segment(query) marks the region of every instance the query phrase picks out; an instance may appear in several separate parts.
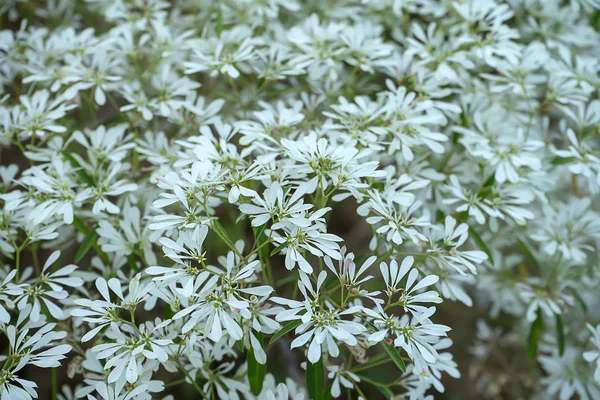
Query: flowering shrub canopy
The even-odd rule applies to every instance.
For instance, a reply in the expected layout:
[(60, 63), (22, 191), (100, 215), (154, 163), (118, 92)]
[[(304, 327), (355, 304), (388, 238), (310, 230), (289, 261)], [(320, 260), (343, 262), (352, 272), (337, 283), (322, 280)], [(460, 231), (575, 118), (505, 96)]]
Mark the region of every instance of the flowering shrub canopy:
[[(4, 0), (0, 6), (0, 255), (0, 333), (2, 340), (1, 400), (43, 398), (115, 400), (162, 398), (174, 394), (209, 399), (429, 398), (440, 395), (452, 378), (467, 377), (477, 398), (600, 398), (600, 215), (600, 2), (596, 0), (193, 0), (47, 0)], [(451, 336), (468, 344), (468, 362), (454, 362)], [(52, 382), (35, 372), (33, 367), (52, 368)], [(437, 308), (456, 311), (444, 318)]]

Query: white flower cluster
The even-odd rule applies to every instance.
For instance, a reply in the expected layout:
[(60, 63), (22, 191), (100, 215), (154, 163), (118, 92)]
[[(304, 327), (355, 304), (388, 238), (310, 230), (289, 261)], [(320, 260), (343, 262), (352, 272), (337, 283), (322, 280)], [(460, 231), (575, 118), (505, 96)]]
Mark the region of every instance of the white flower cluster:
[[(54, 399), (123, 400), (190, 396), (207, 399), (316, 400), (342, 397), (427, 399), (444, 391), (449, 377), (469, 379), (479, 398), (600, 399), (600, 139), (600, 0), (122, 0), (52, 1), (4, 0), (0, 6), (0, 218), (0, 335), (8, 345), (0, 357), (0, 399), (37, 399), (43, 386)], [(470, 348), (465, 364), (453, 362), (450, 335)], [(32, 366), (52, 369), (52, 381), (32, 373)]]

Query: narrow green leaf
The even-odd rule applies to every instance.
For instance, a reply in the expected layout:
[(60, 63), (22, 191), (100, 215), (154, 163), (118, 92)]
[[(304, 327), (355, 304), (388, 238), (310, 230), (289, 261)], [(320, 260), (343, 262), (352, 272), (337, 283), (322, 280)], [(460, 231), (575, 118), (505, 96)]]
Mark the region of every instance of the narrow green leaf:
[(385, 350), (390, 357), (402, 372), (406, 372), (406, 365), (404, 361), (400, 355), (398, 351), (394, 346), (386, 344), (385, 342), (381, 342)]
[[(489, 194), (492, 189), (492, 188), (495, 183), (495, 174), (491, 174), (484, 183), (477, 195), (481, 198), (486, 198)], [(466, 210), (464, 213), (467, 214)]]
[(559, 353), (559, 355), (563, 355), (565, 347), (565, 342), (564, 327), (561, 315), (559, 314), (555, 314), (556, 320), (557, 338), (557, 342)]
[(373, 385), (385, 396), (385, 399), (391, 399), (394, 397), (394, 393), (387, 387)]
[(78, 216), (74, 216), (74, 218), (73, 223), (77, 230), (79, 231), (86, 236), (89, 234), (90, 230), (81, 220)]
[(270, 345), (283, 336), (293, 330), (298, 326), (301, 324), (301, 320), (295, 320), (290, 322), (272, 336), (269, 342), (269, 346)]
[(587, 314), (587, 306), (585, 303), (585, 302), (580, 295), (574, 288), (570, 287), (568, 287), (567, 290), (574, 296), (576, 300), (581, 306), (585, 314), (586, 312)]
[(296, 282), (298, 279), (298, 274), (299, 273), (295, 272), (286, 277), (281, 279), (276, 282), (276, 286), (279, 287), (288, 283), (292, 282)]
[(491, 174), (485, 182), (484, 181), (483, 188), (488, 188), (492, 186), (495, 182), (495, 174)]
[(222, 14), (221, 3), (220, 1), (216, 3), (218, 8), (217, 13), (217, 33), (220, 38), (221, 33), (223, 29), (223, 19)]
[(238, 340), (237, 343), (238, 348), (240, 352), (244, 352), (244, 344), (243, 340)]
[(259, 246), (265, 242), (266, 242), (267, 238), (266, 233), (265, 235), (266, 224), (265, 224), (260, 227), (252, 227), (256, 242), (257, 246)]
[(324, 396), (323, 395), (324, 381), (325, 379), (324, 374), (324, 370), (322, 358), (321, 358), (314, 364), (309, 361), (307, 361), (306, 379), (307, 383), (307, 387), (309, 394), (309, 400), (322, 400)]
[(436, 217), (435, 221), (438, 222), (444, 221), (446, 215), (443, 211), (439, 210), (438, 209), (436, 213)]
[(468, 229), (470, 237), (472, 238), (480, 250), (482, 250), (487, 255), (490, 262), (493, 266), (494, 263), (492, 255), (489, 249), (478, 233), (470, 226), (469, 225), (469, 229)]
[(521, 239), (517, 238), (517, 241), (522, 250), (525, 257), (527, 259), (537, 268), (539, 269), (539, 265), (537, 260), (527, 245)]
[(570, 163), (577, 160), (576, 159), (575, 157), (557, 157), (550, 161), (550, 164), (555, 165), (561, 165)]
[(77, 173), (82, 180), (90, 186), (95, 186), (94, 180), (89, 176), (85, 170), (79, 163), (67, 150), (61, 152), (63, 155), (77, 171)]
[(365, 254), (361, 254), (361, 255), (356, 256), (354, 260), (354, 263), (358, 266), (362, 265), (362, 264), (366, 259), (367, 258)]
[(590, 24), (596, 31), (600, 31), (600, 10), (598, 10), (591, 16), (590, 20)]
[[(254, 355), (254, 351), (251, 347), (248, 353), (247, 364), (248, 362), (248, 377), (252, 393), (258, 396), (262, 390), (264, 378), (266, 373), (266, 364), (262, 364), (258, 363)], [(262, 346), (263, 338), (262, 333), (254, 332)]]
[(131, 255), (127, 256), (127, 263), (131, 269), (137, 273), (138, 272), (140, 272), (140, 269), (136, 263), (134, 254), (129, 254)]
[(212, 229), (216, 232), (218, 236), (222, 237), (223, 239), (227, 241), (227, 243), (232, 245), (234, 244), (232, 240), (229, 237), (227, 233), (221, 223), (216, 219), (212, 219), (211, 222), (210, 220)]
[(235, 245), (221, 224), (217, 219), (212, 219), (211, 222), (211, 226), (213, 230), (222, 240), (226, 242), (226, 243), (230, 249), (234, 251), (238, 256), (243, 257), (239, 252), (235, 246)]
[(268, 238), (264, 233), (266, 225), (263, 225), (261, 228), (253, 227), (254, 237), (255, 237), (256, 247), (259, 248), (258, 253), (259, 259), (262, 265), (266, 267), (270, 267), (269, 244), (267, 244)]
[[(91, 231), (85, 224), (79, 217), (75, 215), (74, 217), (73, 224), (77, 230), (87, 237)], [(107, 265), (111, 262), (108, 257), (102, 250), (95, 240), (91, 244), (97, 253)]]
[(95, 244), (98, 237), (96, 230), (91, 230), (84, 239), (81, 244), (75, 256), (75, 263), (79, 262), (87, 253), (91, 247)]
[(376, 364), (383, 360), (388, 360), (389, 358), (388, 354), (382, 353), (378, 353), (368, 358), (367, 362), (354, 366), (351, 370), (352, 372), (361, 371), (367, 369), (368, 369), (374, 364)]
[(283, 249), (287, 246), (287, 242), (285, 242), (275, 248), (270, 254), (271, 257), (277, 254)]
[(170, 306), (165, 306), (163, 312), (163, 320), (172, 319), (175, 314), (175, 313)]
[(529, 335), (528, 336), (528, 351), (527, 349), (528, 356), (531, 360), (535, 359), (537, 353), (538, 343), (542, 333), (543, 325), (543, 319), (541, 309), (538, 308), (537, 312), (537, 316), (536, 320), (532, 323)]
[(324, 289), (330, 289), (336, 286), (339, 286), (339, 278), (335, 275), (333, 275), (325, 281), (323, 285)]

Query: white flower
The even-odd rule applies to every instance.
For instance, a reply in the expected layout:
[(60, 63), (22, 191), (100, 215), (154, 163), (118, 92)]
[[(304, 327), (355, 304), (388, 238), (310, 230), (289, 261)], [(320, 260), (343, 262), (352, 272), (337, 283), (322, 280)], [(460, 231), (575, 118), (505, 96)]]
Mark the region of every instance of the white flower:
[(405, 314), (400, 318), (388, 316), (380, 305), (377, 312), (367, 309), (364, 310), (368, 316), (373, 317), (375, 325), (383, 325), (382, 329), (377, 331), (369, 336), (368, 340), (372, 343), (376, 343), (385, 339), (388, 333), (395, 335), (394, 346), (403, 348), (415, 364), (416, 368), (419, 373), (426, 372), (428, 368), (427, 364), (435, 364), (438, 354), (433, 345), (437, 344), (450, 328), (444, 325), (432, 323), (429, 318), (435, 313), (435, 307), (424, 308), (419, 312), (415, 313), (411, 316)]
[[(322, 271), (319, 275), (315, 289), (306, 274), (300, 272), (301, 279), (298, 283), (299, 288), (305, 298), (305, 302), (296, 301), (275, 297), (270, 300), (287, 306), (291, 309), (277, 315), (276, 320), (280, 322), (284, 321), (299, 320), (303, 322), (295, 329), (296, 338), (291, 344), (291, 349), (306, 345), (309, 341), (307, 357), (311, 363), (316, 363), (321, 357), (323, 344), (331, 356), (336, 358), (339, 354), (339, 350), (335, 340), (343, 342), (349, 346), (357, 346), (356, 336), (367, 330), (364, 326), (354, 321), (343, 320), (342, 316), (351, 315), (358, 311), (361, 307), (350, 307), (340, 312), (325, 305), (320, 304), (319, 297), (319, 292), (326, 277), (326, 272)], [(298, 313), (305, 311), (302, 315)]]
[[(541, 380), (545, 389), (550, 396), (556, 396), (561, 400), (566, 400), (571, 398), (576, 395), (583, 399), (593, 399), (599, 396), (600, 392), (589, 368), (578, 349), (568, 347), (562, 356), (543, 356), (539, 357), (542, 367), (549, 374)], [(569, 371), (579, 370), (579, 368), (583, 368), (584, 373), (573, 374)]]
[(365, 297), (370, 299), (375, 302), (383, 301), (376, 297), (380, 292), (378, 291), (368, 292), (367, 290), (361, 289), (361, 285), (374, 278), (372, 275), (363, 276), (375, 262), (378, 257), (372, 256), (365, 260), (357, 272), (357, 267), (354, 261), (354, 253), (345, 254), (346, 249), (343, 247), (340, 252), (342, 256), (342, 259), (338, 261), (338, 268), (336, 269), (330, 257), (325, 257), (324, 260), (326, 266), (338, 277), (340, 284), (345, 286), (349, 292), (349, 296)]
[(355, 384), (359, 383), (361, 381), (359, 376), (352, 372), (341, 367), (333, 365), (327, 367), (328, 371), (329, 371), (328, 376), (329, 379), (333, 379), (331, 390), (332, 397), (337, 398), (341, 395), (341, 386), (345, 387), (343, 388), (353, 389)]
[(156, 330), (150, 332), (143, 324), (136, 335), (131, 336), (127, 336), (118, 330), (111, 330), (110, 333), (114, 335), (114, 343), (99, 344), (95, 346), (90, 350), (98, 355), (96, 355), (98, 359), (107, 359), (104, 369), (113, 369), (108, 376), (108, 383), (115, 383), (124, 373), (127, 381), (132, 384), (137, 382), (140, 374), (138, 364), (143, 357), (151, 360), (155, 359), (161, 362), (166, 362), (168, 358), (168, 354), (165, 349), (173, 342), (169, 339), (162, 339), (155, 337)]
[(23, 310), (29, 304), (33, 305), (30, 311), (30, 318), (34, 323), (40, 319), (42, 305), (41, 300), (52, 316), (57, 319), (63, 319), (63, 312), (59, 306), (54, 302), (57, 301), (61, 304), (64, 299), (68, 297), (68, 293), (62, 286), (75, 287), (80, 287), (83, 283), (83, 279), (70, 276), (78, 267), (72, 264), (63, 267), (54, 272), (50, 273), (49, 268), (59, 259), (61, 252), (56, 250), (48, 258), (44, 264), (40, 276), (24, 289), (21, 297), (17, 304), (19, 310)]
[[(200, 71), (209, 70), (211, 76), (215, 76), (219, 73), (227, 75), (231, 78), (235, 79), (240, 76), (240, 64), (255, 57), (254, 50), (253, 39), (247, 36), (249, 32), (245, 32), (245, 28), (241, 26), (236, 29), (235, 28), (231, 31), (219, 41), (215, 40), (207, 41), (199, 41), (195, 43), (194, 49), (194, 57), (192, 61), (184, 63), (186, 73), (191, 74)], [(238, 37), (245, 37), (241, 42), (237, 42)], [(230, 38), (232, 39), (230, 43), (224, 42)]]
[(486, 219), (484, 213), (487, 208), (484, 204), (484, 199), (479, 197), (478, 193), (473, 193), (466, 188), (462, 186), (455, 175), (450, 175), (450, 183), (447, 187), (447, 189), (453, 197), (443, 200), (443, 204), (455, 204), (459, 202), (461, 203), (455, 210), (458, 212), (462, 212), (467, 211), (469, 216), (473, 217), (478, 224), (484, 224)]
[(372, 149), (381, 149), (380, 141), (380, 137), (388, 132), (390, 128), (382, 126), (381, 120), (386, 110), (383, 105), (383, 101), (375, 102), (364, 96), (359, 96), (354, 99), (354, 103), (351, 103), (343, 97), (338, 98), (339, 104), (331, 106), (334, 112), (324, 112), (324, 115), (334, 120), (324, 127), (336, 131), (340, 130), (346, 132), (351, 138)]
[(109, 221), (100, 221), (97, 232), (101, 239), (100, 243), (103, 251), (109, 253), (116, 253), (120, 255), (127, 256), (141, 253), (148, 262), (154, 264), (156, 263), (156, 258), (152, 250), (152, 244), (150, 241), (150, 233), (147, 227), (141, 227), (141, 220), (140, 209), (129, 206), (122, 209), (125, 218), (118, 223), (119, 231)]
[(465, 269), (476, 275), (476, 264), (480, 264), (489, 258), (484, 252), (476, 250), (460, 250), (457, 248), (465, 243), (469, 235), (468, 231), (469, 227), (466, 223), (462, 223), (456, 226), (456, 219), (446, 215), (443, 233), (438, 234), (434, 233), (430, 239), (431, 249), (426, 250), (433, 255), (430, 257), (441, 266), (448, 266), (454, 269), (462, 275)]
[[(294, 226), (283, 228), (283, 236), (277, 232), (273, 232), (273, 239), (274, 243), (279, 244), (278, 248), (284, 248), (286, 253), (285, 261), (285, 265), (288, 270), (292, 270), (297, 264), (302, 272), (308, 273), (312, 273), (313, 269), (302, 253), (306, 250), (312, 255), (320, 257), (326, 255), (336, 260), (341, 260), (338, 242), (343, 241), (340, 237), (322, 231), (323, 225), (316, 224), (306, 228), (301, 228)], [(314, 222), (314, 217), (327, 209), (322, 209), (309, 218), (310, 222)]]
[(528, 306), (526, 313), (526, 317), (527, 321), (532, 322), (536, 319), (536, 313), (540, 308), (546, 316), (551, 317), (562, 314), (561, 308), (565, 308), (574, 304), (574, 300), (572, 296), (562, 293), (565, 287), (560, 287), (555, 289), (550, 287), (544, 287), (542, 279), (536, 278), (530, 278), (528, 284), (519, 282), (518, 287), (520, 291), (520, 295)]
[[(17, 327), (25, 318), (31, 307), (22, 310), (17, 325), (2, 326), (2, 333), (7, 337), (11, 356), (9, 360), (4, 357), (4, 364), (0, 374), (0, 392), (2, 399), (23, 399), (30, 400), (38, 397), (35, 389), (38, 385), (34, 382), (21, 378), (16, 374), (29, 364), (44, 368), (55, 368), (60, 366), (60, 361), (66, 358), (65, 354), (69, 353), (73, 347), (67, 344), (58, 344), (67, 334), (63, 331), (54, 331), (56, 324), (52, 323), (45, 324), (42, 320), (38, 325), (27, 323), (23, 326)], [(40, 328), (32, 332), (31, 329)]]
[(66, 163), (61, 160), (57, 157), (53, 157), (51, 164), (47, 168), (37, 167), (33, 167), (26, 171), (21, 179), (23, 184), (33, 188), (41, 194), (45, 194), (40, 202), (31, 212), (29, 217), (36, 225), (47, 219), (55, 215), (62, 216), (64, 223), (69, 224), (73, 223), (74, 215), (74, 206), (80, 206), (80, 204), (91, 196), (91, 189), (87, 188), (79, 191), (79, 186), (73, 179), (74, 170)]
[(16, 297), (22, 295), (25, 285), (17, 285), (11, 282), (14, 278), (17, 271), (13, 269), (13, 270), (7, 273), (0, 285), (0, 323), (8, 324), (10, 320), (10, 315), (8, 311), (14, 307), (14, 304), (10, 297)]
[(177, 242), (165, 237), (160, 239), (160, 243), (163, 244), (163, 251), (166, 256), (177, 263), (172, 267), (151, 266), (145, 270), (145, 273), (156, 276), (153, 280), (167, 283), (173, 281), (179, 282), (188, 296), (192, 294), (192, 289), (196, 284), (193, 279), (201, 279), (200, 272), (207, 267), (205, 263), (205, 256), (206, 252), (203, 249), (203, 244), (208, 233), (208, 227), (204, 225), (195, 228), (193, 231), (181, 231)]
[(88, 156), (86, 159), (79, 158), (79, 162), (85, 164), (89, 163), (92, 166), (89, 169), (92, 175), (101, 163), (108, 161), (115, 162), (120, 162), (127, 156), (129, 151), (136, 146), (131, 141), (131, 135), (126, 134), (127, 128), (127, 124), (118, 124), (108, 128), (102, 125), (93, 130), (87, 129), (83, 132), (77, 131), (73, 133), (72, 139), (86, 148)]
[(50, 92), (46, 90), (42, 90), (34, 93), (31, 97), (27, 96), (20, 96), (20, 101), (25, 111), (18, 114), (18, 118), (14, 122), (19, 132), (20, 140), (28, 139), (33, 136), (42, 139), (51, 133), (61, 133), (66, 132), (67, 128), (55, 122), (66, 115), (67, 111), (75, 107), (75, 104), (66, 104), (64, 98), (60, 97), (50, 100)]
[[(419, 227), (430, 226), (428, 215), (424, 215), (416, 217), (412, 215), (419, 209), (422, 203), (418, 201), (413, 202), (410, 198), (407, 200), (393, 196), (390, 192), (384, 202), (379, 192), (370, 192), (370, 200), (363, 206), (368, 210), (372, 210), (375, 215), (367, 218), (369, 224), (384, 223), (376, 229), (376, 234), (385, 235), (386, 240), (394, 243), (398, 245), (408, 239), (415, 243), (426, 240), (425, 236), (418, 231)], [(396, 206), (395, 203), (400, 205), (399, 210)]]
[(298, 188), (287, 198), (290, 193), (285, 193), (278, 182), (274, 182), (271, 187), (267, 188), (263, 194), (263, 197), (255, 196), (252, 201), (256, 204), (243, 204), (239, 207), (241, 212), (245, 214), (254, 216), (252, 220), (252, 226), (258, 227), (263, 225), (269, 221), (273, 221), (272, 229), (278, 229), (284, 226), (286, 222), (301, 227), (309, 227), (310, 221), (305, 218), (304, 214), (314, 206), (310, 204), (304, 204), (302, 197), (307, 192), (304, 186)]
[[(265, 400), (288, 400), (290, 395), (288, 388), (285, 384), (281, 383), (277, 386), (275, 391), (268, 389), (265, 394), (264, 397)], [(292, 397), (292, 400), (300, 400), (305, 398), (303, 393), (299, 393)]]
[[(417, 292), (434, 284), (440, 279), (434, 275), (429, 275), (418, 281), (419, 271), (415, 268), (413, 268), (414, 258), (408, 255), (402, 262), (399, 269), (398, 263), (394, 260), (391, 261), (389, 267), (387, 263), (383, 262), (379, 265), (385, 283), (387, 287), (386, 293), (388, 296), (388, 304), (392, 303), (404, 307), (405, 312), (409, 310), (413, 313), (420, 313), (424, 311), (426, 307), (414, 305), (414, 303), (441, 303), (442, 301), (437, 292), (431, 290), (424, 293)], [(393, 301), (391, 300), (396, 292), (400, 292), (400, 297)], [(399, 287), (402, 280), (407, 275), (406, 285)]]
[(579, 141), (572, 129), (568, 129), (566, 133), (569, 142), (569, 146), (568, 150), (557, 150), (556, 153), (559, 157), (566, 158), (574, 158), (574, 161), (568, 164), (569, 171), (577, 175), (581, 175), (587, 178), (589, 183), (589, 187), (592, 192), (596, 192), (598, 189), (598, 182), (600, 182), (600, 158), (593, 154), (592, 149), (588, 143)]
[(67, 99), (71, 99), (75, 97), (79, 91), (87, 90), (94, 87), (94, 101), (99, 105), (104, 105), (106, 102), (106, 92), (115, 87), (114, 83), (122, 79), (117, 75), (113, 75), (116, 71), (116, 67), (119, 61), (109, 56), (104, 48), (103, 54), (94, 53), (89, 57), (67, 57), (69, 64), (60, 72), (68, 76), (69, 85), (74, 82), (66, 91), (64, 95)]
[(254, 273), (259, 261), (254, 261), (235, 271), (236, 266), (233, 252), (229, 252), (227, 263), (227, 269), (218, 285), (219, 277), (205, 272), (200, 273), (194, 282), (183, 287), (182, 294), (193, 298), (194, 303), (186, 308), (180, 311), (172, 318), (176, 320), (190, 315), (182, 329), (183, 334), (202, 323), (203, 323), (205, 335), (217, 343), (223, 336), (223, 327), (226, 334), (236, 340), (242, 339), (243, 333), (238, 320), (252, 318), (249, 309), (250, 303), (243, 295), (265, 296), (269, 295), (273, 289), (266, 285), (254, 287), (239, 287)]
[(594, 379), (598, 382), (600, 382), (600, 326), (593, 327), (591, 324), (587, 324), (588, 329), (592, 332), (592, 336), (590, 339), (595, 347), (595, 349), (582, 353), (584, 358), (588, 363), (596, 362), (596, 366), (594, 374)]

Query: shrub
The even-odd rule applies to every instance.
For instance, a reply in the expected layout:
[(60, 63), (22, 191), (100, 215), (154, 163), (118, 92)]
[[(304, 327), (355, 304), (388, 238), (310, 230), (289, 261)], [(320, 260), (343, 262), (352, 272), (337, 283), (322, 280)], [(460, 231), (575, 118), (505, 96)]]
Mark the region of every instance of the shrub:
[[(461, 398), (600, 398), (599, 192), (600, 184), (600, 10), (599, 0), (478, 0), (474, 1), (392, 0), (172, 0), (68, 0), (38, 1), (7, 0), (0, 7), (0, 148), (3, 156), (0, 171), (0, 332), (4, 337), (0, 387), (1, 399), (145, 399), (177, 395), (208, 399), (431, 398), (445, 392)], [(49, 378), (35, 367), (50, 368)]]

